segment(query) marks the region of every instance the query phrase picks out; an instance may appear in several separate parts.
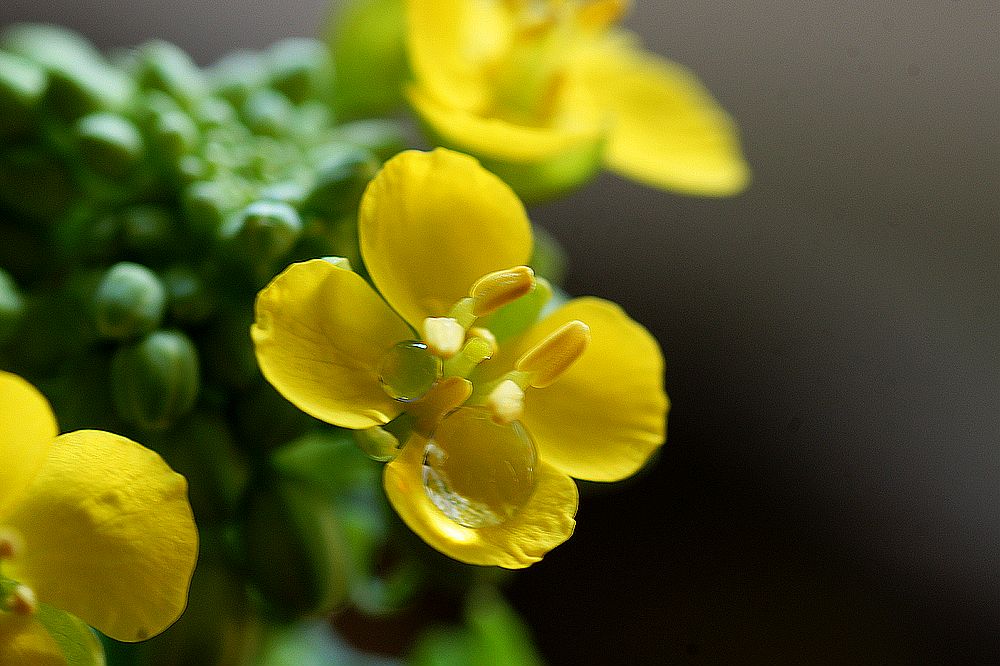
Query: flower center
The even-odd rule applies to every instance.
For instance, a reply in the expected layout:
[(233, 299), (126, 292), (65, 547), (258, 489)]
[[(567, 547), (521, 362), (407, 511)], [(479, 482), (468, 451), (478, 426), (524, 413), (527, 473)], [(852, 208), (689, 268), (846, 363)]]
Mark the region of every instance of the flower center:
[(498, 525), (510, 519), (529, 500), (535, 489), (537, 457), (535, 445), (525, 429), (517, 422), (503, 425), (497, 424), (485, 410), (465, 407), (458, 409), (442, 420), (424, 448), (422, 474), (424, 490), (434, 505), (451, 520), (465, 527), (480, 528)]

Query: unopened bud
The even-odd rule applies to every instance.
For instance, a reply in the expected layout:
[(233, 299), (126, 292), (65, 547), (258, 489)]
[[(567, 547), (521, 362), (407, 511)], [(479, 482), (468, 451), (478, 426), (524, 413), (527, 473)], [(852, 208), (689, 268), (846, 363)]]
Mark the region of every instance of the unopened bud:
[(200, 385), (198, 355), (193, 343), (181, 332), (160, 330), (147, 336), (137, 344), (119, 349), (113, 358), (111, 371), (112, 395), (116, 409), (121, 417), (131, 424), (147, 429), (164, 429), (192, 408), (197, 397)]
[(513, 268), (494, 272), (480, 278), (471, 288), (470, 295), (473, 299), (473, 314), (478, 317), (487, 315), (529, 293), (535, 284), (534, 274), (531, 268), (526, 266), (519, 266)]
[(105, 338), (124, 339), (147, 333), (158, 326), (163, 317), (167, 299), (166, 289), (156, 274), (144, 266), (129, 262), (121, 262), (111, 267), (102, 278), (94, 294), (93, 303), (94, 320), (99, 333)]
[(530, 386), (537, 388), (544, 388), (552, 383), (567, 370), (583, 354), (590, 342), (590, 329), (585, 323), (575, 320), (565, 324), (536, 345), (517, 360), (516, 369), (530, 374)]

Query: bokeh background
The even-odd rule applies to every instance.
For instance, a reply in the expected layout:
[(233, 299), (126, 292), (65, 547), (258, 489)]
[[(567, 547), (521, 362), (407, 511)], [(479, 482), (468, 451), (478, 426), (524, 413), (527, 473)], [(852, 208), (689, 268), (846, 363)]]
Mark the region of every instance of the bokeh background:
[[(599, 663), (995, 663), (1000, 661), (1000, 67), (1000, 19), (994, 0), (844, 0), (836, 3), (700, 0), (692, 4), (637, 0), (627, 25), (641, 34), (649, 48), (692, 67), (739, 122), (755, 178), (748, 193), (722, 201), (681, 198), (606, 175), (571, 197), (532, 211), (532, 217), (564, 243), (571, 257), (568, 290), (617, 300), (661, 340), (667, 360), (666, 386), (673, 401), (667, 446), (643, 476), (611, 487), (587, 487), (575, 537), (514, 579), (508, 593), (530, 624), (542, 652), (552, 664)], [(204, 64), (235, 48), (259, 48), (288, 35), (316, 35), (331, 11), (326, 0), (103, 1), (93, 0), (3, 0), (0, 25), (22, 20), (58, 22), (81, 31), (103, 48), (132, 45), (154, 36), (178, 43)]]

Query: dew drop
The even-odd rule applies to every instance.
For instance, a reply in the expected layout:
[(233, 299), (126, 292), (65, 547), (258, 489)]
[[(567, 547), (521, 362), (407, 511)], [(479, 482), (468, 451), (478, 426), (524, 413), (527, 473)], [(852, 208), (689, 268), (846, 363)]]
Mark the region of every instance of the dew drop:
[(486, 410), (471, 408), (460, 408), (444, 419), (425, 446), (422, 471), (424, 489), (433, 504), (449, 518), (460, 525), (471, 528), (489, 527), (505, 522), (527, 503), (535, 489), (536, 448), (528, 433), (519, 422), (502, 425), (495, 424)]
[(379, 371), (379, 381), (384, 391), (392, 398), (404, 402), (409, 402), (420, 398), (429, 390), (442, 372), (442, 361), (428, 351), (426, 344), (418, 341), (404, 341), (396, 344), (386, 353), (381, 361)]

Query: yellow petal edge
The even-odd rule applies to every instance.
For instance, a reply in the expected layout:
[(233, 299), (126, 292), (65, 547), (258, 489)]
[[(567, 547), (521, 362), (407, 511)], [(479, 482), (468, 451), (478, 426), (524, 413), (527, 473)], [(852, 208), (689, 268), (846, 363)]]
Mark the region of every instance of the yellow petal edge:
[(138, 641), (157, 634), (173, 623), (185, 608), (189, 583), (197, 559), (198, 535), (187, 496), (187, 484), (184, 477), (174, 472), (156, 453), (124, 437), (101, 431), (81, 430), (57, 437), (47, 460), (25, 496), (5, 522), (15, 529), (24, 540), (23, 555), (11, 562), (13, 577), (32, 588), (39, 599), (73, 614), (113, 638), (122, 641)]
[(58, 430), (54, 415), (48, 402), (38, 390), (23, 378), (8, 372), (0, 372), (0, 462), (0, 521), (19, 500), (44, 463)]
[(572, 479), (541, 461), (536, 468), (537, 487), (528, 504), (506, 522), (493, 527), (473, 529), (457, 524), (442, 513), (431, 501), (424, 490), (421, 469), (426, 440), (415, 435), (405, 446), (401, 455), (384, 468), (383, 484), (391, 504), (406, 524), (428, 544), (448, 556), (467, 564), (499, 566), (510, 569), (524, 568), (542, 559), (545, 554), (568, 539), (573, 534), (578, 503), (578, 491)]

